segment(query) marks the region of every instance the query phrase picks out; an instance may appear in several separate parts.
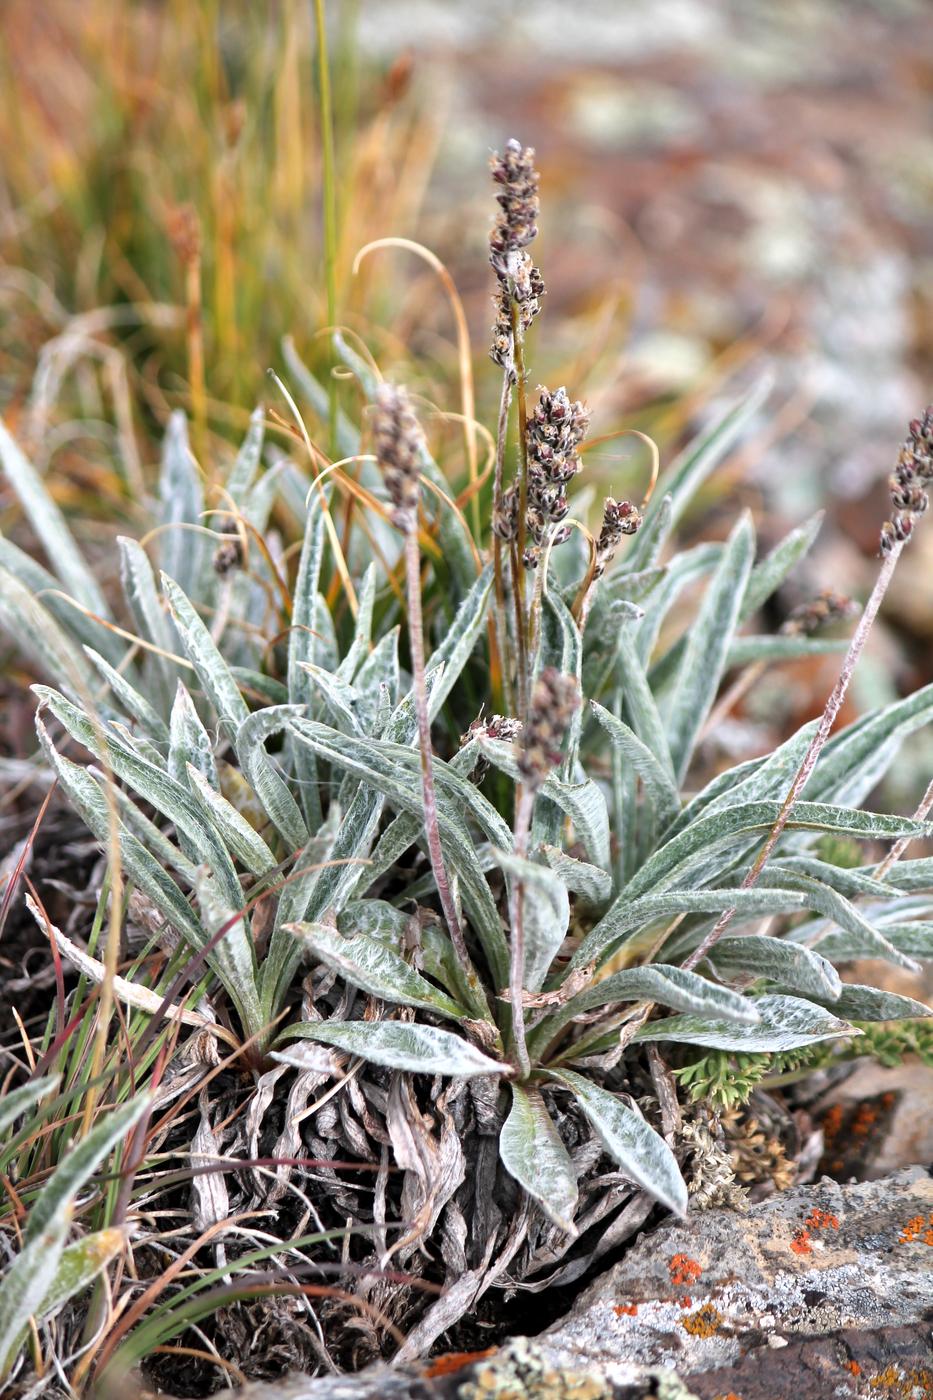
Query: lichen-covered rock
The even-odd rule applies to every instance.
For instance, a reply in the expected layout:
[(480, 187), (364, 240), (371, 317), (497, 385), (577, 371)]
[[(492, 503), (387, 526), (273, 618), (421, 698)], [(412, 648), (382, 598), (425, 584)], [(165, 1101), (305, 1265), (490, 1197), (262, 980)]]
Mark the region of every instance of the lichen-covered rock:
[[(770, 1375), (770, 1400), (779, 1397), (897, 1395), (871, 1383), (891, 1365), (904, 1377), (927, 1368), (933, 1397), (933, 1356), (929, 1328), (933, 1307), (933, 1178), (916, 1166), (879, 1181), (843, 1186), (829, 1180), (785, 1192), (743, 1212), (709, 1211), (642, 1237), (621, 1263), (597, 1280), (559, 1325), (539, 1340), (545, 1356), (556, 1365), (596, 1365), (611, 1381), (635, 1380), (639, 1366), (667, 1366), (681, 1375), (702, 1398), (731, 1393), (752, 1400), (753, 1391), (725, 1379), (758, 1369)], [(818, 1372), (823, 1389), (799, 1386), (793, 1378), (800, 1367), (816, 1365), (816, 1352), (808, 1348), (814, 1338), (822, 1339)], [(861, 1361), (852, 1339), (876, 1337)], [(886, 1361), (885, 1337), (897, 1356)], [(717, 1389), (704, 1382), (714, 1376)]]
[(933, 1400), (933, 1178), (915, 1166), (878, 1181), (842, 1186), (830, 1180), (790, 1190), (742, 1212), (712, 1209), (644, 1235), (619, 1263), (588, 1288), (565, 1319), (533, 1342), (519, 1337), (492, 1355), (462, 1366), (435, 1362), (417, 1371), (378, 1367), (359, 1376), (313, 1380), (293, 1377), (277, 1386), (248, 1386), (241, 1400), (582, 1400), (869, 1400)]

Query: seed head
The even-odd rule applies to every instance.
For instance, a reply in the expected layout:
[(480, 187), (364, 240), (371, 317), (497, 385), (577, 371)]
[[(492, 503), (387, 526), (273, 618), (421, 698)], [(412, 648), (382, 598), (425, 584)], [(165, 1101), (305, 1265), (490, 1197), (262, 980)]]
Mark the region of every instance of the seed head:
[(576, 679), (551, 667), (542, 670), (532, 692), (528, 722), (523, 731), (518, 766), (524, 780), (532, 788), (537, 789), (562, 759), (561, 748), (568, 726), (580, 703), (579, 692)]
[(499, 283), (494, 302), (496, 312), (490, 356), (512, 375), (512, 332), (511, 309), (513, 301), (518, 305), (522, 326), (526, 330), (540, 310), (540, 298), (545, 292), (543, 278), (526, 249), (537, 234), (538, 192), (539, 176), (533, 165), (534, 151), (513, 139), (506, 144), (504, 155), (494, 154), (490, 163), (493, 178), (498, 188), (497, 199), (499, 211), (490, 236), (490, 260)]
[(927, 510), (929, 503), (928, 490), (933, 478), (933, 405), (927, 407), (922, 415), (910, 422), (906, 441), (902, 444), (893, 473), (889, 479), (890, 496), (893, 509), (891, 517), (882, 527), (880, 545), (882, 554), (889, 554), (898, 542), (906, 542), (911, 537), (916, 520)]
[(224, 537), (217, 546), (212, 561), (212, 566), (216, 574), (221, 577), (242, 565), (244, 557), (243, 543), (239, 528), (236, 522), (229, 522), (222, 531)]
[(636, 534), (642, 522), (641, 512), (629, 501), (618, 502), (609, 496), (604, 503), (603, 521), (596, 547), (596, 563), (594, 573), (595, 578), (600, 578), (614, 557), (623, 536)]
[(423, 432), (404, 388), (383, 384), (378, 391), (373, 418), (373, 430), (375, 454), (390, 498), (394, 504), (393, 523), (406, 530), (416, 528), (419, 493), (419, 458), (424, 446)]
[(496, 270), (503, 275), (509, 275), (505, 260), (509, 252), (525, 248), (537, 236), (538, 196), (539, 175), (534, 166), (534, 148), (523, 148), (514, 138), (507, 141), (503, 154), (495, 153), (489, 162), (492, 178), (500, 188), (496, 198), (499, 205), (499, 213), (490, 236), (491, 259)]
[(793, 635), (804, 636), (811, 635), (836, 622), (850, 617), (858, 611), (858, 606), (849, 598), (831, 589), (823, 591), (814, 598), (796, 607), (781, 626), (780, 631), (785, 635)]
[[(528, 463), (528, 505), (525, 522), (527, 544), (522, 561), (528, 569), (536, 567), (549, 534), (556, 546), (570, 538), (571, 528), (562, 524), (570, 510), (565, 488), (582, 466), (577, 450), (588, 429), (589, 416), (582, 402), (570, 400), (564, 387), (554, 391), (540, 390), (538, 403), (528, 422), (526, 436)], [(518, 490), (513, 486), (503, 496), (503, 508), (509, 511), (517, 531)]]

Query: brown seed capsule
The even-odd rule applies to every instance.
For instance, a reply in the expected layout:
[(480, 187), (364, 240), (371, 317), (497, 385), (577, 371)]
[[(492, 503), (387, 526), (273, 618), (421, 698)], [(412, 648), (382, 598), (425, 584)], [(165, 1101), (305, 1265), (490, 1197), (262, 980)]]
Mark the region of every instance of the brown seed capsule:
[(927, 489), (933, 478), (933, 404), (925, 409), (923, 414), (910, 422), (907, 437), (900, 450), (889, 484), (893, 512), (890, 520), (885, 522), (882, 528), (880, 542), (881, 554), (890, 554), (897, 543), (907, 541), (910, 537), (917, 519), (926, 512), (929, 503)]
[(378, 390), (373, 418), (374, 451), (390, 498), (394, 505), (393, 522), (406, 531), (416, 527), (420, 486), (419, 464), (424, 445), (423, 432), (404, 388), (383, 384)]
[(523, 730), (518, 765), (524, 781), (532, 788), (538, 788), (561, 761), (562, 755), (561, 748), (568, 726), (580, 703), (579, 690), (575, 678), (550, 667), (542, 670), (533, 689), (527, 726)]
[(623, 536), (636, 534), (642, 522), (641, 512), (629, 501), (618, 502), (609, 496), (604, 503), (603, 522), (596, 546), (596, 562), (594, 575), (597, 579), (602, 576), (614, 556)]
[(849, 598), (830, 589), (822, 591), (817, 597), (800, 605), (793, 610), (779, 629), (783, 635), (811, 635), (836, 622), (850, 617), (858, 611), (858, 606)]

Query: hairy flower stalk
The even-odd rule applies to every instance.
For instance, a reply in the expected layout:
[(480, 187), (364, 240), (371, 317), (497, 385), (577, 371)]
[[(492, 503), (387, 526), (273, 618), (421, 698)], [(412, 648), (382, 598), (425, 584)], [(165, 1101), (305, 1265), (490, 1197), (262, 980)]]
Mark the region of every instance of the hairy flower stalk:
[[(529, 835), (536, 794), (548, 776), (561, 763), (563, 742), (570, 722), (580, 705), (579, 691), (575, 678), (549, 666), (540, 673), (531, 695), (528, 722), (522, 729), (518, 765), (521, 777), (515, 821), (514, 848), (517, 858), (526, 859)], [(522, 1077), (527, 1077), (531, 1068), (526, 1042), (523, 999), (525, 960), (523, 885), (517, 877), (512, 884), (510, 907), (511, 938), (509, 996), (512, 1012), (512, 1026), (515, 1054)]]
[[(490, 237), (490, 261), (498, 282), (493, 302), (496, 310), (491, 356), (504, 372), (499, 414), (493, 497), (493, 543), (497, 626), (503, 658), (507, 658), (507, 633), (502, 543), (509, 537), (502, 533), (504, 457), (513, 387), (517, 393), (519, 428), (519, 493), (521, 500), (517, 537), (512, 543), (513, 564), (524, 548), (524, 517), (527, 499), (527, 474), (524, 333), (540, 310), (540, 299), (545, 289), (541, 275), (526, 249), (537, 234), (539, 176), (534, 166), (534, 151), (511, 138), (502, 154), (494, 153), (489, 166), (498, 189), (496, 197), (499, 209)], [(524, 583), (520, 569), (513, 567), (519, 708), (523, 716), (527, 707), (527, 652), (524, 610)]]
[(471, 964), (449, 883), (440, 838), (426, 687), (419, 551), (417, 537), (417, 515), (420, 490), (419, 459), (423, 446), (423, 434), (405, 389), (383, 384), (378, 392), (373, 423), (375, 453), (393, 506), (393, 521), (404, 533), (405, 547), (408, 623), (415, 707), (418, 726), (425, 828), (430, 861), (442, 909), (456, 953), (465, 974), (469, 973)]
[[(901, 449), (890, 483), (893, 514), (881, 530), (880, 549), (883, 562), (874, 587), (849, 646), (838, 679), (826, 704), (817, 730), (795, 775), (777, 818), (758, 856), (742, 881), (742, 890), (754, 887), (793, 813), (793, 809), (812, 773), (838, 716), (852, 676), (905, 544), (911, 537), (915, 522), (928, 508), (927, 486), (933, 479), (933, 406), (929, 406), (921, 417), (910, 422), (908, 437)], [(737, 911), (733, 907), (726, 910), (683, 965), (688, 969), (695, 967), (720, 939)]]

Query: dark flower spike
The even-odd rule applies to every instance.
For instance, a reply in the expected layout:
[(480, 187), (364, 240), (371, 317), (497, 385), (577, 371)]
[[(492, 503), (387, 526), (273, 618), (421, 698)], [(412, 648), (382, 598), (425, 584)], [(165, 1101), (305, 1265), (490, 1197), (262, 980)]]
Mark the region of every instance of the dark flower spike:
[(549, 666), (541, 671), (532, 692), (528, 725), (524, 728), (518, 765), (526, 786), (535, 791), (562, 760), (562, 745), (570, 722), (580, 705), (579, 691), (575, 678)]
[(925, 513), (929, 504), (928, 490), (933, 477), (933, 405), (927, 407), (922, 415), (910, 422), (907, 438), (900, 450), (894, 471), (888, 481), (893, 510), (891, 518), (882, 525), (880, 543), (881, 554), (889, 555), (897, 543), (909, 541), (917, 519)]
[(416, 527), (420, 485), (419, 465), (424, 443), (423, 432), (404, 388), (383, 384), (378, 390), (373, 418), (374, 451), (390, 498), (394, 506), (393, 522), (407, 532)]
[(618, 502), (610, 496), (604, 503), (603, 521), (596, 545), (596, 560), (594, 570), (594, 578), (601, 578), (614, 557), (622, 538), (627, 535), (635, 535), (642, 522), (641, 512), (629, 501)]

